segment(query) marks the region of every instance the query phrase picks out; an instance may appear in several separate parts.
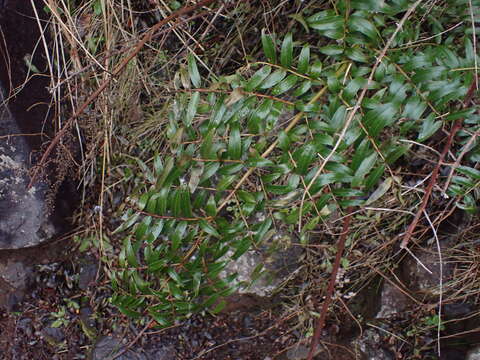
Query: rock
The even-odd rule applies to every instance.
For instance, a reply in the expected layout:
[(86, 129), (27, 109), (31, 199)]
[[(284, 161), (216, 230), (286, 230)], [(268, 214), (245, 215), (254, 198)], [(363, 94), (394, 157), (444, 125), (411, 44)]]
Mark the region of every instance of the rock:
[[(95, 345), (92, 351), (92, 360), (107, 360), (112, 359), (116, 355), (123, 351), (124, 347), (119, 339), (111, 336), (107, 336), (100, 339)], [(118, 360), (147, 360), (143, 354), (137, 354), (134, 350), (129, 349), (121, 355), (116, 358)]]
[[(28, 171), (29, 165), (30, 149), (22, 136), (11, 137), (10, 142), (4, 142), (0, 149), (0, 249), (15, 249), (34, 246), (53, 237), (56, 232), (54, 224), (48, 220), (48, 211), (46, 203), (46, 188), (44, 184), (37, 184), (30, 189), (27, 188), (29, 181)], [(6, 106), (2, 104), (0, 111), (0, 136), (22, 133), (16, 125), (14, 118)], [(3, 94), (0, 94), (0, 102), (3, 103), (4, 99)]]
[(27, 337), (30, 338), (32, 337), (34, 328), (33, 327), (32, 323), (32, 319), (28, 318), (23, 318), (19, 320), (17, 324), (18, 329), (22, 330)]
[(19, 303), (23, 301), (26, 291), (28, 288), (33, 276), (33, 268), (13, 259), (8, 259), (5, 261), (0, 261), (0, 307), (4, 307), (10, 311), (14, 311)]
[[(29, 172), (42, 150), (42, 144), (46, 143), (53, 133), (52, 122), (48, 116), (51, 97), (47, 90), (49, 83), (48, 76), (31, 76), (31, 71), (25, 63), (26, 56), (37, 69), (46, 69), (46, 57), (39, 51), (35, 51), (40, 35), (32, 5), (29, 1), (0, 1), (3, 7), (0, 22), (3, 39), (0, 43), (0, 53), (9, 54), (9, 57), (0, 57), (0, 140), (0, 205), (0, 249), (17, 249), (34, 246), (58, 236), (68, 228), (67, 218), (75, 204), (76, 192), (71, 191), (67, 197), (65, 193), (59, 196), (55, 190), (66, 191), (66, 183), (53, 174), (57, 173), (55, 166), (44, 167), (46, 176), (29, 188), (30, 176)], [(38, 3), (40, 14), (42, 5)]]
[(94, 258), (85, 259), (85, 261), (82, 261), (80, 267), (78, 285), (81, 290), (86, 290), (90, 284), (94, 282), (96, 277), (98, 268), (98, 264), (94, 262)]
[[(440, 288), (439, 286), (441, 274), (440, 269), (440, 264), (438, 255), (435, 244), (426, 249), (422, 248), (416, 250), (414, 254), (417, 259), (408, 254), (402, 263), (401, 268), (403, 281), (409, 289), (413, 293), (420, 297), (424, 297), (429, 298), (434, 297), (438, 297)], [(443, 278), (442, 280), (444, 284), (448, 282), (452, 275), (453, 271), (453, 265), (451, 262), (445, 263), (444, 261), (442, 272)], [(442, 245), (442, 251), (447, 245), (446, 243)]]
[(362, 336), (357, 338), (352, 341), (352, 348), (356, 350), (356, 354), (359, 350), (362, 354), (364, 356), (359, 358), (368, 360), (394, 360), (395, 358), (388, 349), (383, 348), (382, 346), (384, 343), (379, 333), (374, 329), (368, 329), (364, 331)]
[(42, 328), (41, 333), (43, 338), (50, 344), (54, 346), (56, 346), (63, 342), (65, 339), (65, 335), (63, 331), (59, 328), (49, 327), (47, 327), (43, 329)]
[(176, 360), (177, 358), (177, 353), (174, 347), (172, 346), (162, 346), (146, 351), (146, 352), (148, 360)]
[(380, 297), (380, 309), (376, 316), (377, 319), (388, 318), (401, 313), (405, 311), (412, 302), (407, 296), (396, 287), (388, 282), (383, 283), (382, 291)]
[[(309, 353), (310, 349), (310, 347), (306, 345), (300, 344), (297, 346), (295, 346), (290, 349), (286, 352), (286, 358), (289, 360), (301, 360), (306, 359)], [(321, 348), (319, 346), (317, 350), (315, 353), (315, 355), (319, 354), (321, 352)]]
[[(143, 349), (138, 346), (134, 346), (115, 359), (119, 360), (177, 360), (177, 352), (173, 346), (160, 346), (156, 345), (147, 349)], [(91, 360), (107, 360), (111, 359), (116, 355), (123, 351), (125, 347), (117, 337), (107, 336), (102, 338), (96, 343), (92, 352)]]
[(32, 268), (23, 264), (22, 262), (18, 262), (13, 260), (9, 260), (5, 263), (0, 263), (0, 275), (3, 280), (9, 285), (13, 288), (18, 290), (22, 290), (26, 288), (29, 280), (32, 273)]
[(466, 360), (480, 360), (480, 345), (477, 346), (473, 348), (474, 349), (469, 350), (465, 359)]
[[(275, 289), (297, 268), (302, 251), (301, 247), (295, 245), (296, 241), (288, 234), (281, 233), (271, 236), (262, 243), (259, 249), (248, 251), (235, 261), (230, 261), (221, 275), (224, 278), (233, 273), (237, 273), (236, 283), (240, 285), (238, 293), (242, 294), (251, 294), (262, 297), (270, 296)], [(229, 252), (223, 257), (226, 259), (232, 256), (234, 252)]]

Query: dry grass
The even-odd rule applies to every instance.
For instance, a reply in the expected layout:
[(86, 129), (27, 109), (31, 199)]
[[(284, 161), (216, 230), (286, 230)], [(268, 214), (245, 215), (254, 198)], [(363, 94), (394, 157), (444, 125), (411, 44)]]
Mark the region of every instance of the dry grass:
[[(143, 167), (134, 158), (142, 159), (144, 165), (152, 162), (154, 153), (162, 152), (169, 144), (167, 140), (168, 111), (186, 73), (185, 56), (190, 53), (195, 56), (203, 74), (212, 78), (233, 73), (237, 69), (254, 60), (259, 50), (256, 32), (251, 29), (265, 27), (272, 32), (283, 33), (293, 27), (294, 21), (285, 16), (297, 10), (287, 1), (236, 1), (226, 3), (213, 10), (205, 8), (171, 22), (159, 31), (122, 72), (112, 78), (109, 85), (75, 122), (74, 131), (81, 144), (79, 174), (83, 186), (84, 202), (79, 217), (100, 240), (98, 247), (98, 258), (105, 257), (107, 247), (116, 240), (109, 234), (114, 222), (111, 217), (116, 216), (126, 207), (124, 199), (136, 191), (139, 180), (129, 174)], [(39, 21), (39, 25), (48, 29), (51, 36), (42, 38), (42, 45), (50, 55), (51, 90), (54, 97), (57, 130), (63, 127), (66, 112), (72, 112), (103, 82), (108, 78), (151, 25), (174, 12), (164, 0), (143, 3), (135, 9), (130, 2), (97, 1), (83, 2), (81, 7), (69, 9), (67, 1), (44, 0), (51, 14), (47, 22)], [(346, 268), (338, 282), (332, 307), (341, 312), (355, 302), (355, 295), (383, 281), (391, 282), (412, 299), (418, 311), (428, 312), (434, 302), (419, 298), (406, 287), (397, 276), (398, 265), (408, 254), (399, 252), (400, 237), (410, 220), (423, 193), (420, 187), (406, 188), (394, 182), (381, 199), (354, 213), (342, 265)], [(338, 214), (322, 224), (321, 230), (312, 232), (310, 245), (305, 246), (305, 261), (292, 281), (286, 284), (291, 295), (285, 300), (286, 311), (298, 313), (298, 328), (304, 334), (309, 334), (324, 293), (335, 254), (334, 240), (340, 232), (344, 214)], [(477, 304), (480, 293), (478, 226), (472, 219), (467, 229), (455, 235), (456, 241), (442, 254), (444, 263), (453, 265), (453, 278), (443, 284), (443, 304), (473, 298)], [(452, 207), (430, 214), (434, 229), (449, 213)], [(424, 224), (416, 229), (416, 237), (425, 239), (432, 236), (431, 228)], [(316, 1), (303, 5), (305, 9), (317, 7)], [(95, 206), (100, 208), (94, 217), (88, 217)], [(349, 313), (352, 322), (357, 325), (358, 317)], [(303, 198), (308, 195), (308, 185)]]

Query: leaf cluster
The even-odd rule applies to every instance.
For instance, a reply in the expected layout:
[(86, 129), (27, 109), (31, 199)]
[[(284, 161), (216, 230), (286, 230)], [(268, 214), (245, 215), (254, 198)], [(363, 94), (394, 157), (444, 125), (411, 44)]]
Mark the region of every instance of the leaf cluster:
[[(219, 305), (218, 300), (236, 290), (235, 275), (220, 276), (227, 263), (233, 261), (283, 228), (294, 232), (300, 221), (299, 235), (304, 243), (309, 242), (309, 234), (333, 213), (379, 200), (384, 193), (384, 173), (402, 164), (398, 161), (411, 151), (412, 143), (427, 143), (459, 117), (465, 118), (464, 140), (480, 126), (473, 109), (458, 110), (473, 80), (472, 70), (477, 60), (465, 23), (431, 40), (424, 40), (425, 32), (438, 34), (457, 22), (465, 21), (464, 1), (456, 1), (447, 8), (420, 9), (413, 18), (408, 19), (368, 84), (373, 65), (410, 1), (388, 1), (339, 1), (334, 9), (322, 10), (312, 14), (298, 14), (294, 17), (311, 35), (307, 44), (289, 33), (280, 38), (263, 31), (261, 37), (264, 59), (247, 65), (234, 74), (209, 81), (201, 75), (195, 59), (191, 54), (176, 78), (177, 94), (170, 105), (166, 133), (167, 147), (148, 164), (138, 161), (138, 174), (142, 180), (117, 232), (126, 234), (118, 261), (118, 270), (110, 274), (115, 292), (113, 301), (123, 313), (132, 316), (151, 315), (162, 327), (203, 308)], [(458, 206), (473, 211), (478, 196), (477, 191), (480, 173), (472, 165), (458, 167), (448, 193), (458, 197)], [(345, 130), (346, 120), (364, 86), (369, 90), (353, 120)], [(470, 146), (467, 156), (470, 162), (478, 162), (478, 145)], [(403, 178), (390, 176), (389, 189), (393, 178), (400, 182)]]

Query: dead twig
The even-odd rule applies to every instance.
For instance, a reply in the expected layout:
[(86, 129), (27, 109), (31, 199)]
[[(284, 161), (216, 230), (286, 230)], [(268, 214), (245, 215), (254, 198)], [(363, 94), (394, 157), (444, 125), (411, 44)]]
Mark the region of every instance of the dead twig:
[(351, 209), (348, 209), (349, 214), (344, 219), (342, 232), (339, 239), (337, 247), (337, 251), (335, 261), (333, 266), (327, 291), (326, 297), (323, 303), (321, 312), (317, 322), (315, 326), (315, 329), (310, 349), (307, 360), (312, 360), (316, 349), (319, 343), (321, 332), (325, 324), (326, 317), (328, 310), (329, 306), (331, 302), (334, 290), (341, 259), (344, 251), (346, 239), (348, 234), (351, 220)]
[(155, 322), (155, 321), (153, 318), (137, 335), (133, 340), (120, 351), (112, 357), (109, 359), (112, 360), (116, 359), (128, 351), (143, 335), (146, 331), (147, 330), (152, 327)]
[(113, 77), (119, 74), (140, 51), (145, 45), (160, 28), (171, 21), (204, 6), (208, 6), (217, 0), (203, 0), (194, 5), (180, 9), (160, 21), (147, 31), (137, 44), (133, 51), (123, 59), (123, 61), (112, 71), (111, 76), (107, 77), (102, 83), (85, 101), (72, 115), (66, 122), (62, 129), (58, 132), (45, 151), (35, 169), (28, 187), (29, 190), (33, 185), (38, 177), (43, 164), (45, 164), (48, 157), (60, 140), (67, 132), (74, 123), (76, 118), (78, 118), (85, 110), (107, 87), (110, 83)]
[[(438, 177), (441, 164), (443, 164), (444, 160), (452, 145), (455, 135), (462, 128), (463, 119), (461, 118), (456, 120), (452, 128), (436, 165), (431, 174), (429, 183), (426, 189), (420, 206), (413, 220), (409, 226), (400, 245), (400, 249), (406, 249), (414, 231), (416, 228), (421, 216), (424, 212), (429, 201), (434, 186), (437, 182)], [(475, 79), (469, 89), (466, 95), (463, 107), (466, 108), (470, 103), (477, 85), (477, 79)]]

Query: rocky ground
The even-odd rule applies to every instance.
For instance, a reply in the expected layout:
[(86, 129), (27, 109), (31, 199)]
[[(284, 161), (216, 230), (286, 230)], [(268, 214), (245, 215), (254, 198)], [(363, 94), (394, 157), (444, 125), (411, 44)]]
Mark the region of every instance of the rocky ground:
[[(110, 291), (104, 281), (94, 254), (87, 251), (72, 259), (71, 253), (80, 254), (78, 247), (68, 247), (65, 241), (36, 248), (1, 253), (2, 281), (0, 331), (0, 353), (2, 359), (143, 359), (147, 360), (186, 359), (280, 359), (297, 360), (304, 359), (309, 348), (304, 328), (298, 326), (298, 312), (285, 312), (285, 297), (264, 298), (252, 295), (238, 294), (229, 298), (227, 307), (220, 315), (199, 314), (168, 329), (158, 329), (153, 324), (134, 324), (118, 313), (109, 303)], [(398, 273), (407, 290), (390, 281), (377, 280), (375, 293), (368, 289), (355, 297), (363, 308), (356, 314), (356, 322), (343, 309), (338, 309), (325, 330), (316, 359), (435, 359), (436, 330), (434, 314), (438, 295), (435, 291), (438, 280), (439, 270), (435, 252), (425, 248), (415, 255), (433, 274), (428, 273), (411, 258), (404, 260)], [(477, 359), (480, 349), (474, 345), (480, 343), (480, 318), (474, 298), (456, 300), (450, 298), (444, 303), (442, 317), (442, 359)], [(447, 282), (459, 269), (447, 262), (442, 274)], [(444, 246), (456, 247), (455, 239)], [(349, 305), (353, 309), (357, 306), (353, 300)]]

